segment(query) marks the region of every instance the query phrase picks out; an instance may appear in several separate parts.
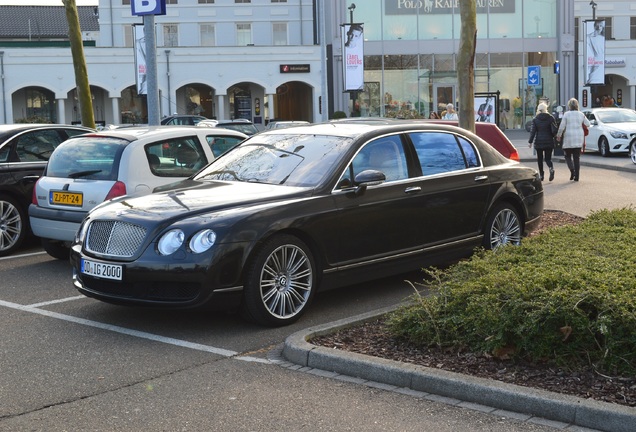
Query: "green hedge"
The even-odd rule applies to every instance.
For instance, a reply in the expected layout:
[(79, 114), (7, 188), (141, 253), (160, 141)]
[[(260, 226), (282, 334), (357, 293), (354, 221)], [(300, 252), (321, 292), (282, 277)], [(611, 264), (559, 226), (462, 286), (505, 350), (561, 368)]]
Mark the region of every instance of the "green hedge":
[(429, 269), (426, 283), (432, 290), (431, 295), (417, 294), (412, 303), (389, 315), (389, 326), (394, 335), (418, 346), (454, 347), (477, 352), (488, 352), (500, 357), (524, 358), (534, 362), (549, 361), (573, 369), (591, 365), (601, 372), (617, 374), (636, 374), (636, 213), (632, 207), (618, 210), (593, 212), (582, 224), (551, 229), (541, 235), (524, 239), (521, 246), (500, 248), (497, 252), (480, 251), (471, 258), (445, 270)]

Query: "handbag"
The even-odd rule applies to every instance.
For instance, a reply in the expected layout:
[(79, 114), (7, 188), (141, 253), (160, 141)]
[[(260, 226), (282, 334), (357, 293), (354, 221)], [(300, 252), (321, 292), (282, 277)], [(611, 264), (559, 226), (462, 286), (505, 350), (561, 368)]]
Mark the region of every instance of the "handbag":
[(589, 130), (587, 126), (583, 123), (582, 122), (583, 133), (584, 131), (584, 136), (588, 136), (589, 134)]

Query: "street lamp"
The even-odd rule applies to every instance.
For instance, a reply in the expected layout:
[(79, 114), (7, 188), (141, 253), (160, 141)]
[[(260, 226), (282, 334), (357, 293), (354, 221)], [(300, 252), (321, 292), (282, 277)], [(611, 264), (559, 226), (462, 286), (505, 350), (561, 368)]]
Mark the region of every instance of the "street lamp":
[(593, 14), (592, 16), (593, 20), (596, 20), (596, 11), (597, 3), (593, 0), (588, 3), (592, 6)]
[(352, 25), (354, 21), (353, 18), (353, 11), (355, 10), (356, 6), (353, 2), (348, 8), (348, 9), (350, 12), (350, 22)]

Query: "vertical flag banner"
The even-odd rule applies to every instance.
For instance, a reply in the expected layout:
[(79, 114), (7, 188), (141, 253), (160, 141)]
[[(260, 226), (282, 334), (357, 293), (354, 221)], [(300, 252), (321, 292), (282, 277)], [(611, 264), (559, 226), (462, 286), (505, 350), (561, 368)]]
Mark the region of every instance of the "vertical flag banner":
[(134, 39), (135, 61), (135, 69), (137, 89), (137, 95), (147, 94), (147, 76), (146, 53), (145, 54), (146, 47), (144, 31), (144, 25), (134, 25)]
[(364, 52), (363, 48), (364, 40), (363, 24), (354, 24), (346, 24), (342, 25), (343, 57), (343, 65), (344, 91), (361, 91), (364, 87), (364, 63), (363, 65)]
[(599, 84), (603, 85), (605, 82), (605, 20), (589, 20), (584, 22), (585, 36), (585, 85)]

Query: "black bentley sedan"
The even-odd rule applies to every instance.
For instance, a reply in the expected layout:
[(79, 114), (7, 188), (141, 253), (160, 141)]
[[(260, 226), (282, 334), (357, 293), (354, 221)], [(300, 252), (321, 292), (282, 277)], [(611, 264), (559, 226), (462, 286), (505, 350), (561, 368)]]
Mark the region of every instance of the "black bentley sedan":
[(505, 158), (476, 135), (453, 126), (413, 121), (375, 122), (333, 122), (262, 132), (241, 143), (189, 179), (140, 198), (122, 197), (100, 205), (90, 213), (81, 226), (71, 252), (74, 284), (81, 293), (109, 303), (146, 306), (238, 308), (247, 318), (261, 324), (274, 326), (292, 323), (304, 313), (317, 291), (400, 273), (470, 255), (476, 246), (494, 249), (509, 244), (519, 244), (524, 234), (536, 227), (543, 213), (543, 189), (537, 171)]

